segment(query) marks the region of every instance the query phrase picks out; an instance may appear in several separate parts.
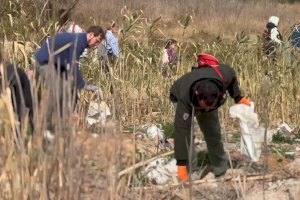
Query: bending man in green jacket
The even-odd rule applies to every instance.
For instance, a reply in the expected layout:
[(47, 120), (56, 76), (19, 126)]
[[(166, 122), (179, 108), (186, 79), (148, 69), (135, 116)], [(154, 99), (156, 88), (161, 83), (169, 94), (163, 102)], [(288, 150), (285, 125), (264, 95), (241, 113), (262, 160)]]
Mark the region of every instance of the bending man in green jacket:
[[(198, 62), (199, 66), (195, 68), (189, 73), (183, 76), (174, 83), (170, 91), (170, 99), (173, 103), (175, 107), (174, 138), (174, 143), (175, 157), (177, 161), (178, 169), (178, 177), (184, 181), (188, 180), (189, 158), (188, 151), (190, 143), (191, 137), (192, 114), (194, 109), (194, 115), (197, 119), (198, 123), (203, 134), (207, 145), (210, 162), (213, 168), (215, 176), (218, 177), (224, 175), (228, 168), (226, 153), (225, 153), (221, 139), (221, 131), (218, 114), (218, 108), (225, 103), (227, 91), (235, 101), (235, 103), (241, 103), (250, 106), (251, 104), (242, 96), (234, 70), (229, 65), (220, 65), (217, 59), (212, 56), (201, 54), (198, 57)], [(191, 161), (192, 165), (192, 172), (197, 171), (197, 158), (194, 148)]]

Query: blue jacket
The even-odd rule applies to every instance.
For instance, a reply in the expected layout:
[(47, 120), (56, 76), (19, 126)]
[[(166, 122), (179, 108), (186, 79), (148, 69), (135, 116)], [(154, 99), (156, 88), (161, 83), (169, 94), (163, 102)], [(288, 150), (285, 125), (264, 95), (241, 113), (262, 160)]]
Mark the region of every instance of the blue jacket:
[(300, 26), (296, 27), (292, 32), (292, 34), (289, 39), (290, 39), (291, 45), (292, 47), (296, 47), (300, 48)]
[[(85, 33), (60, 33), (51, 38), (50, 38), (45, 42), (43, 43), (41, 47), (35, 55), (36, 59), (40, 65), (44, 65), (48, 63), (49, 61), (49, 53), (52, 49), (52, 40), (54, 40), (54, 52), (58, 50), (71, 42), (71, 46), (59, 53), (54, 56), (54, 65), (56, 66), (60, 66), (62, 69), (62, 71), (66, 70), (67, 66), (67, 64), (70, 64), (70, 66), (73, 66), (72, 63), (73, 59), (73, 55), (75, 55), (74, 61), (75, 60), (78, 62), (80, 57), (84, 51), (88, 46), (87, 38), (87, 34)], [(73, 72), (75, 77), (76, 74), (77, 84), (77, 88), (81, 89), (85, 87), (85, 82), (83, 79), (79, 69), (78, 63), (74, 63), (74, 68)], [(75, 48), (76, 45), (76, 50)]]

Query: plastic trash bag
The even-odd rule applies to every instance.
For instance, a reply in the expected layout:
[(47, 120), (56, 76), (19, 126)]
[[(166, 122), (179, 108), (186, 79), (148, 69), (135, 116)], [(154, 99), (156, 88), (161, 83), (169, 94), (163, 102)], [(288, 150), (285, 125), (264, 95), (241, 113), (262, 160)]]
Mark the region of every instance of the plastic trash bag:
[(163, 131), (156, 126), (154, 125), (152, 126), (147, 129), (147, 136), (151, 139), (155, 139), (157, 136), (159, 140), (161, 140), (165, 138)]
[(160, 158), (156, 160), (149, 163), (145, 169), (144, 172), (149, 179), (154, 180), (158, 184), (164, 184), (168, 182), (172, 177), (173, 174), (177, 176), (177, 168), (176, 161), (177, 160), (173, 159), (169, 162), (168, 161), (166, 158)]
[(96, 102), (90, 103), (87, 116), (86, 119), (88, 124), (91, 125), (98, 123), (100, 123), (105, 124), (108, 116), (112, 115), (111, 114), (110, 110), (104, 101), (101, 101), (101, 103)]
[(251, 102), (251, 106), (249, 106), (242, 104), (237, 104), (231, 107), (230, 107), (229, 111), (230, 117), (235, 118), (239, 118), (240, 122), (241, 134), (242, 132), (241, 139), (241, 153), (246, 161), (249, 161), (258, 162), (261, 154), (261, 146), (264, 141), (264, 134), (265, 130), (263, 127), (259, 127), (259, 123), (258, 116), (254, 111), (254, 106), (253, 102)]

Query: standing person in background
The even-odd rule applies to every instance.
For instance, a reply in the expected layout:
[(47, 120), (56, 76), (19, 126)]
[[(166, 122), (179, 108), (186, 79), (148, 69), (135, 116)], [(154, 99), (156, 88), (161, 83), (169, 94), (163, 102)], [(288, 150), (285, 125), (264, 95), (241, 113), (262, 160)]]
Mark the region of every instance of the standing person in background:
[(108, 22), (107, 26), (106, 35), (106, 40), (103, 40), (99, 46), (97, 54), (98, 58), (101, 61), (99, 62), (104, 64), (104, 69), (105, 73), (109, 73), (108, 64), (106, 59), (106, 55), (107, 57), (109, 62), (112, 63), (116, 60), (118, 59), (122, 65), (122, 62), (123, 56), (119, 48), (119, 46), (118, 39), (112, 34), (116, 32), (116, 24), (113, 20), (109, 22)]
[(169, 39), (166, 44), (165, 48), (162, 53), (161, 62), (161, 68), (163, 77), (168, 77), (168, 78), (172, 77), (167, 73), (167, 66), (168, 64), (173, 65), (177, 65), (178, 60), (177, 59), (174, 55), (174, 52), (177, 48), (177, 41), (173, 39)]
[(112, 34), (116, 32), (116, 23), (112, 20), (107, 24), (106, 37), (106, 48), (108, 57), (115, 59), (115, 58), (122, 59), (123, 57), (121, 52), (119, 48), (118, 39)]
[[(68, 12), (64, 9), (60, 9), (58, 12), (59, 23), (57, 28), (56, 30), (56, 34), (64, 32), (71, 33), (83, 33), (87, 32), (85, 30), (81, 28), (77, 25), (75, 23), (70, 17), (69, 13), (65, 13)], [(87, 56), (88, 52), (88, 49), (85, 49), (85, 50), (81, 56), (82, 57), (83, 57)]]
[(291, 47), (295, 49), (294, 50), (300, 51), (300, 25), (298, 25), (300, 24), (296, 25), (294, 29), (293, 29), (290, 37), (289, 38), (290, 44), (291, 42)]
[(266, 55), (274, 62), (276, 62), (276, 45), (280, 45), (281, 46), (283, 44), (282, 39), (282, 37), (278, 29), (277, 28), (279, 24), (279, 18), (275, 16), (271, 16), (268, 23), (266, 26), (266, 28), (263, 33), (263, 50)]
[(68, 12), (64, 9), (60, 9), (58, 12), (59, 22), (58, 26), (56, 30), (57, 35), (59, 33), (65, 32), (72, 33), (81, 33), (85, 32), (85, 30), (81, 28), (77, 25), (76, 25), (74, 21), (70, 19), (69, 13), (65, 13)]
[(116, 32), (116, 24), (113, 20), (109, 22), (108, 22), (107, 26), (106, 35), (106, 40), (103, 40), (98, 49), (98, 57), (100, 60), (105, 59), (106, 54), (107, 55), (110, 62), (116, 59), (122, 60), (123, 56), (119, 48), (119, 46), (118, 39), (112, 34)]

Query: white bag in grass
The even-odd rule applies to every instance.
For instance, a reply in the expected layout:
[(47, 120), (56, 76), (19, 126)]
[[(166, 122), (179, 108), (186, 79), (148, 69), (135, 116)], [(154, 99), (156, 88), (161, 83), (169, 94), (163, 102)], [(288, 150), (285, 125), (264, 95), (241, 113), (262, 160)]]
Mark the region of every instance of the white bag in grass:
[(241, 134), (242, 132), (241, 139), (241, 153), (243, 156), (245, 160), (249, 161), (258, 162), (261, 154), (261, 146), (264, 140), (264, 134), (265, 130), (263, 127), (259, 127), (259, 123), (258, 116), (254, 111), (254, 104), (255, 103), (251, 102), (251, 106), (249, 106), (242, 104), (237, 104), (231, 107), (230, 107), (229, 111), (230, 117), (235, 118), (239, 118), (240, 122)]
[(144, 171), (144, 172), (149, 179), (154, 180), (158, 184), (165, 184), (169, 181), (171, 180), (173, 174), (177, 176), (177, 168), (176, 161), (177, 160), (173, 159), (170, 161), (169, 161), (165, 158), (160, 158), (158, 159), (153, 161), (148, 164)]
[(98, 123), (105, 124), (108, 116), (112, 115), (111, 114), (110, 110), (104, 101), (101, 101), (100, 105), (98, 102), (91, 102), (89, 106), (88, 113), (86, 119), (88, 124), (91, 125)]
[(151, 139), (155, 139), (157, 136), (159, 140), (161, 140), (165, 138), (163, 131), (156, 126), (154, 125), (152, 125), (152, 126), (148, 128), (146, 133), (149, 138)]

